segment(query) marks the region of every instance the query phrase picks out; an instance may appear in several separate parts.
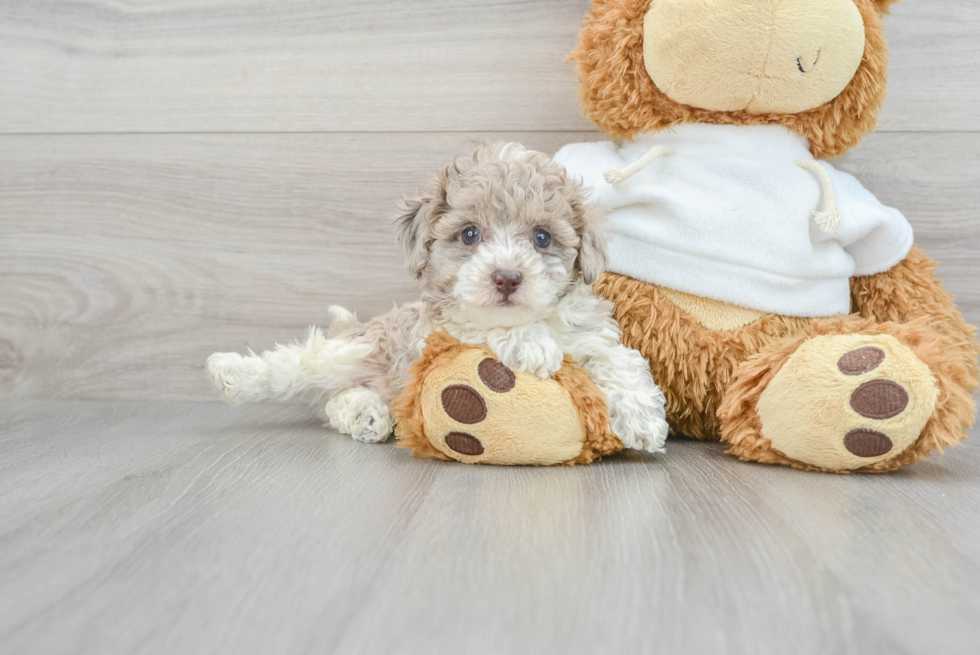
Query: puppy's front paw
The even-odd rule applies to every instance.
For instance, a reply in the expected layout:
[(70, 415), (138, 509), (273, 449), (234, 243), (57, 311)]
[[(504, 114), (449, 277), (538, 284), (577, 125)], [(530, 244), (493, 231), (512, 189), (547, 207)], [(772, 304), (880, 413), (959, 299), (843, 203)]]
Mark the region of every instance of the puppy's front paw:
[(626, 447), (652, 453), (665, 453), (665, 442), (668, 435), (668, 424), (664, 419), (654, 418), (649, 418), (642, 427), (637, 427), (635, 423), (637, 416), (611, 416), (611, 426), (615, 434), (620, 437)]
[(623, 443), (628, 448), (654, 453), (664, 452), (664, 448), (669, 429), (665, 418), (664, 397), (656, 386), (653, 391), (646, 389), (637, 390), (627, 389), (619, 389), (607, 393), (610, 411), (610, 427)]
[(541, 378), (550, 378), (561, 368), (565, 354), (543, 326), (535, 325), (527, 327), (496, 331), (488, 335), (487, 344), (502, 363), (513, 370), (530, 372)]
[(551, 378), (560, 370), (564, 360), (564, 354), (553, 340), (549, 343), (539, 344), (535, 347), (529, 347), (522, 354), (521, 360), (525, 362), (524, 367), (516, 370), (525, 370), (543, 379)]
[(243, 356), (237, 353), (214, 353), (208, 358), (206, 367), (212, 383), (226, 401), (232, 404), (240, 404), (246, 402), (252, 402), (264, 399), (266, 394), (268, 366), (261, 358)]
[(390, 411), (378, 394), (364, 387), (354, 387), (340, 392), (326, 403), (325, 412), (331, 426), (342, 433), (350, 435), (353, 439), (367, 443), (377, 443), (384, 442), (392, 432), (393, 426)]

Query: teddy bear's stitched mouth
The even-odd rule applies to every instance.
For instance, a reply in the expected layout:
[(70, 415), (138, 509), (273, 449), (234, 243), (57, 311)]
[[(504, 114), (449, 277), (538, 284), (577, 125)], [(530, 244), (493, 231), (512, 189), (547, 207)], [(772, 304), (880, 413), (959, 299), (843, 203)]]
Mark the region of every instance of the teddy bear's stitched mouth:
[(812, 64), (809, 69), (805, 69), (802, 62), (802, 55), (797, 57), (797, 66), (801, 73), (805, 74), (813, 70), (820, 58), (821, 51), (819, 48)]

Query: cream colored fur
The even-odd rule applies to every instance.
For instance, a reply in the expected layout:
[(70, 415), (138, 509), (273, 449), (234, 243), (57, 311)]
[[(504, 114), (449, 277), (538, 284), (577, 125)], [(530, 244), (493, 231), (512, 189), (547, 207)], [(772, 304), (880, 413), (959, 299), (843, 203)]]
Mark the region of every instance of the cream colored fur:
[[(792, 459), (828, 469), (853, 470), (895, 457), (915, 442), (933, 413), (938, 396), (938, 389), (928, 366), (916, 357), (912, 350), (890, 335), (845, 334), (819, 336), (806, 341), (794, 352), (762, 393), (757, 406), (762, 436), (770, 441), (772, 448)], [(863, 383), (879, 379), (900, 381), (909, 396), (909, 406), (895, 417), (883, 420), (863, 417), (850, 406), (850, 395)], [(868, 429), (885, 433), (893, 443), (891, 451), (876, 457), (859, 457), (846, 450), (842, 436), (855, 429)], [(872, 371), (861, 375), (843, 375), (836, 363), (847, 352), (866, 346), (880, 348), (886, 355), (884, 362)]]
[(658, 287), (662, 295), (699, 322), (703, 326), (712, 330), (729, 331), (745, 326), (765, 316), (764, 312), (737, 306), (732, 304), (663, 287)]
[(819, 107), (837, 97), (853, 78), (861, 62), (865, 47), (865, 27), (860, 12), (851, 0), (654, 0), (644, 19), (644, 60), (647, 71), (658, 88), (674, 101), (697, 108), (715, 111), (746, 111), (753, 114), (796, 113)]

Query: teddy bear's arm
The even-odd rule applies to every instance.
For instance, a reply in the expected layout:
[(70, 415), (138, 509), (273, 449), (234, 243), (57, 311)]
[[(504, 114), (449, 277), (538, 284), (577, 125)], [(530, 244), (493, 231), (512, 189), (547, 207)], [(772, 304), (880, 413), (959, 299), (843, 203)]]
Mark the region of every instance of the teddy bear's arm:
[[(889, 322), (906, 325), (918, 335), (918, 353), (933, 370), (933, 375), (943, 379), (946, 387), (962, 397), (958, 403), (945, 403), (958, 408), (966, 425), (972, 424), (973, 404), (968, 400), (971, 393), (978, 385), (978, 368), (977, 359), (980, 349), (976, 336), (976, 328), (966, 322), (956, 305), (954, 296), (944, 289), (939, 279), (934, 273), (937, 263), (926, 255), (918, 247), (913, 247), (905, 259), (887, 271), (851, 280), (852, 301), (856, 312), (879, 323)], [(956, 418), (956, 411), (947, 410), (948, 417)]]
[(944, 289), (941, 282), (934, 272), (937, 263), (917, 247), (913, 247), (905, 259), (887, 271), (868, 276), (852, 278), (851, 283), (852, 302), (857, 312), (880, 323), (888, 321), (904, 323), (917, 319), (926, 319), (933, 328), (959, 344), (974, 361), (978, 350), (974, 327), (965, 321), (955, 303), (954, 296)]

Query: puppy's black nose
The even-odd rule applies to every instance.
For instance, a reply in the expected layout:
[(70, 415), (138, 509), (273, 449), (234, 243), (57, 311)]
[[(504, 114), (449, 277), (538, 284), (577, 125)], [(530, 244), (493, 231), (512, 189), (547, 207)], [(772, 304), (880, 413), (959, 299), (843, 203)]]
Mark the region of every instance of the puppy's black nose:
[(498, 291), (503, 294), (505, 300), (516, 291), (522, 282), (522, 273), (515, 271), (497, 271), (492, 274), (492, 279)]

